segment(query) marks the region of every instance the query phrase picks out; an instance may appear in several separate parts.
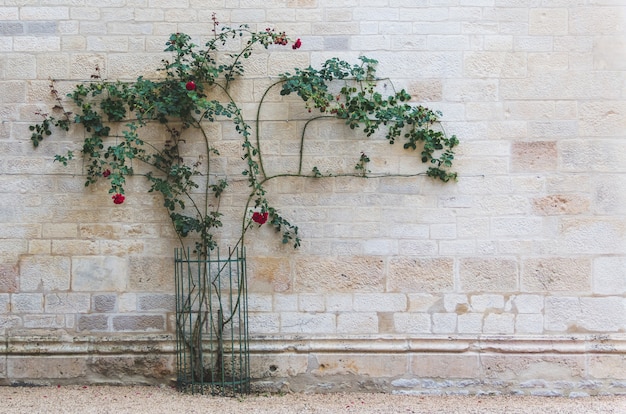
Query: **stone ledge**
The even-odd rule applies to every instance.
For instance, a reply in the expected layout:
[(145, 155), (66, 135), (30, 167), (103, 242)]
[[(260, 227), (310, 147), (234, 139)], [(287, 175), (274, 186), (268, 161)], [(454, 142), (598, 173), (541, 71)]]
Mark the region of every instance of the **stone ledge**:
[[(417, 394), (465, 394), (590, 395), (626, 393), (626, 335), (531, 336), (527, 337), (499, 336), (466, 337), (462, 336), (416, 337), (411, 338), (355, 336), (347, 338), (317, 337), (306, 338), (293, 335), (284, 337), (274, 336), (255, 336), (250, 340), (251, 372), (254, 388), (283, 391), (310, 392), (369, 391)], [(0, 385), (30, 384), (35, 385), (73, 384), (137, 384), (174, 383), (176, 374), (175, 338), (172, 334), (100, 336), (78, 337), (62, 331), (28, 335), (18, 332), (0, 338)]]
[(31, 334), (32, 335), (20, 334), (0, 337), (0, 355), (62, 355), (105, 354), (140, 354), (149, 353), (172, 354), (175, 350), (174, 335), (168, 334), (144, 335), (89, 336), (75, 336), (63, 332), (59, 333)]
[(523, 337), (517, 336), (503, 336), (499, 335), (489, 336), (484, 335), (479, 337), (461, 336), (400, 337), (381, 337), (355, 336), (347, 338), (315, 337), (310, 338), (275, 336), (253, 337), (250, 342), (251, 352), (278, 352), (313, 353), (347, 351), (370, 353), (439, 353), (443, 352), (452, 353), (477, 352), (502, 353), (558, 353), (575, 354), (598, 353), (626, 353), (626, 335), (602, 335), (532, 336)]
[[(385, 353), (485, 353), (504, 354), (510, 353), (521, 354), (559, 353), (568, 354), (626, 354), (626, 335), (601, 335), (535, 336), (503, 336), (496, 335), (475, 337), (465, 336), (395, 337), (352, 336), (345, 338), (340, 338), (317, 336), (306, 338), (299, 336), (255, 336), (250, 339), (250, 353), (319, 353), (332, 352)], [(120, 354), (153, 352), (164, 353), (175, 353), (175, 339), (174, 334), (94, 336), (76, 336), (63, 332), (58, 333), (26, 334), (19, 333), (0, 337), (0, 355), (95, 354)]]

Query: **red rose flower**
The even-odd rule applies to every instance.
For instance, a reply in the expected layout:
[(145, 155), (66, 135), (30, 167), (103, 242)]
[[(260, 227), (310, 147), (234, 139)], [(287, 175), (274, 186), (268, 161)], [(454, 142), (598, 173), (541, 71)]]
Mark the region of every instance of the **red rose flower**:
[(192, 91), (196, 89), (196, 85), (194, 81), (188, 81), (185, 86), (188, 91)]
[(293, 49), (295, 50), (300, 48), (302, 44), (301, 40), (300, 39), (299, 37), (292, 46), (292, 50)]
[(112, 196), (113, 202), (116, 204), (121, 204), (124, 202), (125, 198), (125, 196), (119, 193)]
[(263, 225), (267, 221), (269, 214), (268, 212), (258, 213), (260, 212), (254, 212), (252, 216), (252, 220), (260, 225)]
[(107, 177), (111, 174), (111, 171), (108, 169), (107, 169), (103, 171), (102, 176), (106, 178)]

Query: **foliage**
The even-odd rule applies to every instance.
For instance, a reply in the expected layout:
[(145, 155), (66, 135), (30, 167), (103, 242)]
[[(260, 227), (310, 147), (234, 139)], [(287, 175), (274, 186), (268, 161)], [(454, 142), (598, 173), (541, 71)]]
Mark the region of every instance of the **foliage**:
[[(284, 46), (290, 42), (285, 33), (269, 29), (259, 32), (251, 31), (247, 26), (219, 28), (214, 18), (213, 36), (202, 48), (192, 43), (190, 36), (183, 33), (171, 34), (164, 50), (172, 57), (163, 61), (160, 70), (164, 75), (158, 79), (147, 79), (140, 75), (134, 82), (106, 81), (96, 75), (88, 82), (77, 84), (68, 96), (74, 112), (65, 108), (63, 100), (51, 83), (57, 115), (44, 114), (41, 122), (30, 127), (33, 145), (37, 147), (56, 127), (68, 131), (72, 124), (78, 124), (86, 131), (80, 154), (85, 162), (86, 187), (104, 178), (109, 181), (113, 202), (120, 205), (124, 200), (126, 177), (135, 174), (134, 163), (140, 162), (150, 167), (144, 175), (150, 182), (150, 192), (160, 193), (175, 230), (180, 238), (194, 236), (197, 251), (205, 253), (216, 246), (215, 232), (223, 225), (219, 201), (229, 185), (228, 178), (214, 181), (211, 169), (219, 151), (213, 146), (205, 128), (207, 122), (229, 119), (242, 139), (244, 168), (242, 172), (250, 188), (241, 228), (241, 242), (250, 227), (268, 222), (280, 233), (282, 242), (300, 246), (298, 227), (290, 223), (268, 200), (265, 185), (271, 179), (287, 176), (318, 178), (329, 177), (331, 173), (324, 174), (315, 166), (311, 172), (302, 172), (302, 153), (300, 153), (300, 170), (295, 174), (266, 175), (260, 145), (258, 115), (255, 132), (243, 117), (241, 108), (230, 95), (230, 84), (244, 74), (244, 61), (252, 55), (256, 47)], [(404, 89), (386, 97), (377, 90), (376, 61), (362, 56), (356, 65), (336, 58), (328, 59), (319, 70), (310, 67), (281, 75), (280, 80), (269, 87), (259, 103), (259, 110), (270, 89), (280, 85), (280, 95), (298, 94), (309, 110), (321, 112), (309, 121), (325, 118), (341, 119), (352, 129), (361, 128), (367, 137), (383, 129), (390, 144), (401, 140), (405, 149), (419, 151), (421, 161), (428, 164), (427, 175), (445, 182), (456, 179), (456, 173), (450, 171), (458, 139), (434, 128), (441, 114), (411, 103), (411, 97)], [(181, 156), (185, 132), (191, 129), (199, 130), (204, 140), (205, 155), (190, 162)], [(142, 128), (150, 123), (160, 123), (168, 136), (164, 146), (142, 139)], [(351, 175), (368, 178), (370, 157), (362, 152)], [(236, 53), (219, 52), (225, 46), (240, 41), (243, 47)], [(75, 156), (72, 150), (54, 158), (66, 166)], [(291, 46), (298, 49), (302, 43), (298, 38)], [(338, 93), (331, 92), (338, 81), (341, 87)], [(300, 139), (305, 139), (306, 127)]]

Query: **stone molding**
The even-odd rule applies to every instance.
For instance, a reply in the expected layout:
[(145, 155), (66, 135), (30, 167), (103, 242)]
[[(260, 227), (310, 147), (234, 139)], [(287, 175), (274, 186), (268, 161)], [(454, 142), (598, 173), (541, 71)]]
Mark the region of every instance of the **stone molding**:
[[(588, 335), (528, 336), (482, 335), (478, 337), (452, 336), (414, 337), (409, 338), (392, 336), (382, 337), (357, 336), (344, 338), (322, 337), (324, 336), (306, 338), (297, 336), (257, 336), (250, 339), (250, 353), (333, 353), (337, 352), (376, 353), (444, 353), (485, 352), (498, 354), (517, 353), (525, 354), (548, 353), (579, 354), (595, 353), (626, 354), (626, 335)], [(58, 335), (38, 335), (28, 334), (5, 336), (0, 343), (0, 355), (62, 355), (103, 354), (140, 354), (148, 352), (167, 354), (175, 352), (174, 336), (170, 334), (162, 334), (134, 336), (117, 335), (113, 336), (78, 336), (66, 334)]]
[[(251, 374), (255, 390), (262, 392), (308, 392), (351, 391), (404, 393), (421, 395), (442, 394), (513, 394), (579, 396), (622, 393), (626, 390), (626, 335), (606, 335), (516, 336), (482, 336), (384, 337), (364, 336), (340, 338), (324, 336), (306, 338), (299, 336), (255, 336), (250, 340)], [(39, 335), (14, 334), (2, 337), (0, 345), (0, 385), (111, 384), (174, 384), (176, 376), (176, 346), (173, 334), (149, 334), (117, 336), (75, 336), (64, 333), (47, 333)]]
[(343, 352), (374, 353), (441, 353), (486, 352), (499, 354), (514, 353), (560, 353), (575, 354), (598, 353), (613, 353), (620, 354), (626, 352), (626, 335), (574, 335), (549, 337), (545, 336), (524, 336), (482, 335), (478, 337), (450, 336), (422, 337), (359, 337), (341, 338), (321, 337), (305, 338), (277, 336), (257, 337), (251, 339), (250, 348), (252, 353), (258, 352), (267, 353), (283, 353), (287, 352), (302, 353)]

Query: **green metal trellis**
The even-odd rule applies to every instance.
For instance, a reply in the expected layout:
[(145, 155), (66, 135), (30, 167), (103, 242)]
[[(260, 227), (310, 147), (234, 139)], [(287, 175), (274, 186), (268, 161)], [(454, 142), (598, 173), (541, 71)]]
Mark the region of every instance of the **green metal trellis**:
[(230, 250), (226, 258), (220, 258), (219, 248), (205, 255), (185, 249), (176, 249), (175, 254), (176, 315), (177, 361), (177, 386), (180, 391), (216, 395), (235, 396), (250, 393), (250, 371), (249, 362), (246, 271), (245, 250), (241, 249)]

